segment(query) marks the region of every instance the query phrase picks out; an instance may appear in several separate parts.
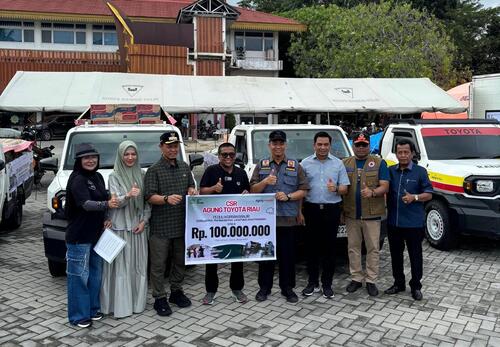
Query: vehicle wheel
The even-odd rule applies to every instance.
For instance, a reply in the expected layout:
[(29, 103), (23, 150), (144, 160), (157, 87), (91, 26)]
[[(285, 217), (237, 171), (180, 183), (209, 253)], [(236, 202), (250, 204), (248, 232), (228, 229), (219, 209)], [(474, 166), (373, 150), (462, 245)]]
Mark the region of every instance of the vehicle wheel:
[(60, 277), (66, 275), (66, 263), (56, 262), (57, 261), (48, 260), (48, 266), (51, 276), (56, 277)]
[(456, 244), (456, 234), (453, 233), (448, 208), (440, 201), (437, 200), (429, 202), (426, 206), (426, 216), (425, 231), (426, 237), (430, 244), (434, 247), (441, 250), (450, 250)]
[(14, 209), (14, 210), (10, 216), (3, 221), (5, 228), (12, 230), (20, 227), (22, 223), (23, 210), (23, 206), (22, 202), (18, 200)]
[(40, 136), (43, 141), (47, 141), (51, 140), (52, 136), (51, 137), (51, 132), (48, 130), (43, 130), (40, 135)]

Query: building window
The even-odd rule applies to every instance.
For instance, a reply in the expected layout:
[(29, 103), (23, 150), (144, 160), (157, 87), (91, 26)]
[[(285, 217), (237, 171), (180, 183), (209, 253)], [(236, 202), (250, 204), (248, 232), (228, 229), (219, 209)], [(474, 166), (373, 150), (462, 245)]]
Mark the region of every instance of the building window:
[(117, 46), (118, 44), (116, 29), (114, 25), (93, 25), (92, 31), (93, 39), (93, 45), (100, 45)]
[(235, 51), (266, 51), (274, 49), (274, 42), (273, 33), (269, 32), (253, 32), (247, 31), (245, 32), (239, 31), (235, 33)]
[(42, 43), (67, 44), (86, 44), (86, 25), (84, 24), (53, 23), (47, 23), (43, 22), (41, 26), (42, 26)]
[(0, 41), (9, 42), (34, 42), (34, 22), (9, 21), (0, 21)]

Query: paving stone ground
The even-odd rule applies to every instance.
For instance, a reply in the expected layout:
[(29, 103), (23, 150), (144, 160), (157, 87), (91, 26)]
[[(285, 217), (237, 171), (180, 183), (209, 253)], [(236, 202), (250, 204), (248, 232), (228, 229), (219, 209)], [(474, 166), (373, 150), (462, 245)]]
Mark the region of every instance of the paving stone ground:
[[(441, 252), (424, 243), (424, 301), (415, 302), (408, 291), (394, 296), (381, 295), (375, 298), (369, 297), (364, 289), (352, 294), (346, 294), (345, 287), (348, 283), (347, 264), (340, 260), (334, 280), (335, 299), (328, 300), (319, 295), (299, 300), (299, 304), (288, 304), (280, 294), (276, 284), (268, 301), (259, 304), (253, 299), (257, 289), (257, 265), (249, 262), (245, 267), (245, 291), (251, 300), (243, 305), (234, 303), (228, 287), (229, 268), (224, 266), (220, 271), (220, 289), (214, 305), (204, 307), (200, 302), (204, 294), (204, 268), (200, 266), (188, 270), (184, 290), (194, 303), (187, 309), (173, 308), (174, 312), (171, 317), (158, 317), (153, 309), (150, 296), (145, 313), (119, 320), (109, 317), (97, 322), (89, 329), (76, 329), (67, 323), (65, 278), (52, 278), (49, 274), (43, 247), (41, 219), (46, 203), (46, 188), (41, 188), (27, 201), (22, 228), (15, 231), (0, 234), (0, 346), (52, 346), (61, 345), (74, 346), (162, 346), (422, 346), (500, 346), (500, 241), (466, 238), (458, 248), (450, 252)], [(386, 243), (381, 253), (381, 274), (379, 284), (381, 291), (392, 284), (390, 257)], [(298, 292), (307, 284), (304, 264), (298, 264)], [(410, 269), (406, 258), (406, 270)]]

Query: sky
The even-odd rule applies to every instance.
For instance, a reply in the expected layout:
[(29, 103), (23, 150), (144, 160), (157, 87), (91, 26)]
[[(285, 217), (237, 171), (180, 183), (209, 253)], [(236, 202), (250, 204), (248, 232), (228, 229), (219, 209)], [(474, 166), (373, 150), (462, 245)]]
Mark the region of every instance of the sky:
[[(500, 6), (500, 0), (481, 0), (480, 2), (486, 7), (491, 7)], [(232, 5), (237, 5), (237, 4), (239, 0), (227, 0), (228, 3)]]

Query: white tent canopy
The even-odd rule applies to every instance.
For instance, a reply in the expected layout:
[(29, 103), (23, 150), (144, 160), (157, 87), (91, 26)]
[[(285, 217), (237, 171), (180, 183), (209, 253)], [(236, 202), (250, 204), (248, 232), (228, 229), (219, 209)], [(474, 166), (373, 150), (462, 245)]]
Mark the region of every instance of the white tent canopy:
[(222, 77), (202, 76), (183, 76), (93, 72), (17, 72), (0, 97), (0, 110), (19, 112), (55, 111), (80, 113), (86, 111), (91, 104), (159, 104), (166, 111), (172, 113), (268, 113), (291, 112), (338, 112), (343, 113), (370, 112), (404, 114), (428, 111), (440, 111), (448, 113), (456, 113), (464, 111), (463, 106), (426, 78), (409, 78), (377, 79), (373, 78), (345, 79), (276, 78), (231, 76)]

